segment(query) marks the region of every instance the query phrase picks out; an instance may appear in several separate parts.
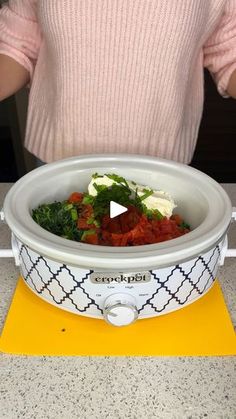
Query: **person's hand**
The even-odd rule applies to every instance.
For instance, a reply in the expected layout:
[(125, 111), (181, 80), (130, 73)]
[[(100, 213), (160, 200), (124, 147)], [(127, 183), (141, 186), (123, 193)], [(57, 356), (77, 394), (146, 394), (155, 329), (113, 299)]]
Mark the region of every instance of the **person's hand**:
[(236, 69), (232, 74), (230, 78), (229, 83), (227, 89), (227, 93), (232, 97), (236, 99)]
[(0, 54), (0, 101), (1, 101), (17, 92), (19, 90), (29, 82), (29, 72), (21, 65), (18, 62), (6, 55)]

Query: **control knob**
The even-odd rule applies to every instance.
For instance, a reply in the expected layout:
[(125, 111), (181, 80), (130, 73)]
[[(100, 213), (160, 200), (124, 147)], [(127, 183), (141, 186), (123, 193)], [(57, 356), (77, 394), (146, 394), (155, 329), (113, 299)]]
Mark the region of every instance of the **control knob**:
[(117, 326), (123, 326), (128, 325), (134, 322), (138, 317), (138, 311), (136, 305), (136, 300), (132, 295), (124, 293), (117, 293), (111, 295), (107, 297), (104, 303), (104, 312), (103, 310), (105, 320), (110, 324)]

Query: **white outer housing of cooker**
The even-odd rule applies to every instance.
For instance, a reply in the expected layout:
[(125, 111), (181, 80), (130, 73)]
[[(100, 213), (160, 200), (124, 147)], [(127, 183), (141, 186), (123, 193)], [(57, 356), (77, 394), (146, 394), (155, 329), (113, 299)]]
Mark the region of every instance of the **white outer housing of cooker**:
[(138, 318), (141, 319), (166, 314), (172, 311), (182, 308), (198, 299), (209, 291), (215, 280), (220, 256), (222, 242), (208, 251), (191, 260), (175, 265), (147, 271), (122, 273), (105, 271), (101, 272), (88, 269), (83, 269), (54, 261), (35, 252), (17, 240), (19, 249), (20, 270), (25, 282), (33, 292), (46, 301), (62, 309), (81, 315), (104, 319), (104, 303), (109, 296), (118, 294), (131, 295), (135, 300)]

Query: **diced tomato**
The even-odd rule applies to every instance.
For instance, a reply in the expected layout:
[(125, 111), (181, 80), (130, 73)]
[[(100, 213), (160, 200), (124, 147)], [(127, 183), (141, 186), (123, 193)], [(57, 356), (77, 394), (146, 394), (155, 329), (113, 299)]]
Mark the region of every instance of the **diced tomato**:
[(139, 223), (141, 215), (140, 211), (135, 207), (131, 205), (127, 207), (128, 209), (128, 211), (124, 213), (119, 216), (121, 228), (121, 232), (125, 233), (130, 231), (132, 229)]
[(100, 243), (98, 244), (107, 245), (111, 245), (110, 240), (110, 233), (105, 230), (103, 230), (101, 229)]
[(84, 193), (73, 192), (68, 199), (68, 203), (80, 203), (79, 216), (77, 222), (77, 228), (81, 230), (95, 230), (95, 233), (85, 234), (83, 241), (90, 244), (113, 246), (133, 246), (158, 243), (179, 237), (191, 231), (187, 228), (180, 227), (184, 220), (177, 214), (172, 215), (169, 219), (166, 217), (159, 219), (154, 218), (150, 219), (137, 208), (132, 205), (128, 206), (128, 211), (114, 218), (110, 218), (109, 215), (104, 215), (101, 220), (101, 226), (99, 229), (93, 222), (94, 213), (92, 205), (88, 204), (82, 204)]
[(174, 214), (169, 218), (174, 221), (175, 221), (177, 225), (181, 225), (183, 223), (183, 219), (179, 216), (181, 215), (175, 214)]
[(171, 224), (167, 223), (164, 223), (160, 225), (160, 228), (161, 234), (171, 234), (173, 232), (173, 228)]
[(90, 218), (93, 214), (93, 209), (92, 205), (88, 204), (84, 205), (83, 205), (81, 209), (81, 213), (82, 217), (86, 218)]
[(127, 246), (129, 238), (129, 233), (126, 233), (122, 235), (123, 237), (121, 239), (120, 245), (123, 246)]
[(114, 246), (121, 246), (122, 244), (122, 242), (123, 234), (118, 234), (112, 233), (110, 237), (111, 244)]
[(110, 218), (108, 214), (107, 214), (103, 216), (101, 225), (102, 227), (102, 229), (106, 230), (109, 224), (111, 219)]
[(87, 218), (81, 217), (79, 217), (77, 221), (77, 228), (80, 229), (90, 229), (91, 227), (92, 226), (87, 223)]
[(90, 222), (92, 217), (93, 217), (93, 209), (91, 205), (89, 204), (85, 205), (82, 205), (81, 209), (79, 213), (79, 217), (77, 221), (77, 228), (80, 229), (92, 229), (96, 228), (96, 226), (95, 224)]
[(145, 242), (148, 244), (154, 244), (156, 241), (156, 237), (153, 231), (149, 230), (148, 229), (145, 233)]
[(127, 233), (139, 223), (141, 214), (137, 208), (133, 206), (129, 206), (128, 211), (124, 213), (119, 216), (112, 218), (111, 218), (107, 215), (103, 216), (102, 221), (102, 229), (104, 229), (110, 232), (111, 233), (119, 234), (123, 234)]
[(115, 217), (115, 218), (111, 220), (107, 227), (107, 230), (111, 233), (113, 233), (117, 234), (121, 233), (121, 227), (118, 219), (115, 219), (119, 217)]
[(74, 192), (69, 196), (68, 201), (68, 202), (73, 203), (78, 203), (82, 202), (84, 194), (83, 196), (83, 193), (75, 192)]
[(94, 234), (87, 234), (84, 239), (83, 241), (88, 244), (95, 244), (95, 245), (99, 244), (98, 234), (96, 233), (92, 233)]

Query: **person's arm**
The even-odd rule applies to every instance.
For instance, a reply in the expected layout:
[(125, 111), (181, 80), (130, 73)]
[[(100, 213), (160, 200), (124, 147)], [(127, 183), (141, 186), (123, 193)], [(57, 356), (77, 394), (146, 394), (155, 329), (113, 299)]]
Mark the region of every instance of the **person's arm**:
[(218, 25), (205, 44), (203, 49), (204, 55), (204, 65), (211, 73), (216, 83), (219, 92), (223, 97), (227, 97), (231, 96), (236, 98), (236, 74), (235, 76), (236, 68), (236, 0), (226, 0), (224, 12)]
[(29, 82), (29, 73), (25, 68), (12, 58), (2, 54), (0, 54), (0, 76), (1, 74), (0, 81), (0, 101), (1, 101), (15, 93), (19, 90)]
[(236, 71), (235, 69), (231, 76), (229, 82), (227, 89), (227, 91), (228, 95), (235, 99), (236, 99)]
[(37, 18), (37, 8), (38, 0), (10, 0), (0, 8), (0, 100), (12, 95), (22, 87), (31, 81), (38, 56), (41, 43), (41, 33)]

